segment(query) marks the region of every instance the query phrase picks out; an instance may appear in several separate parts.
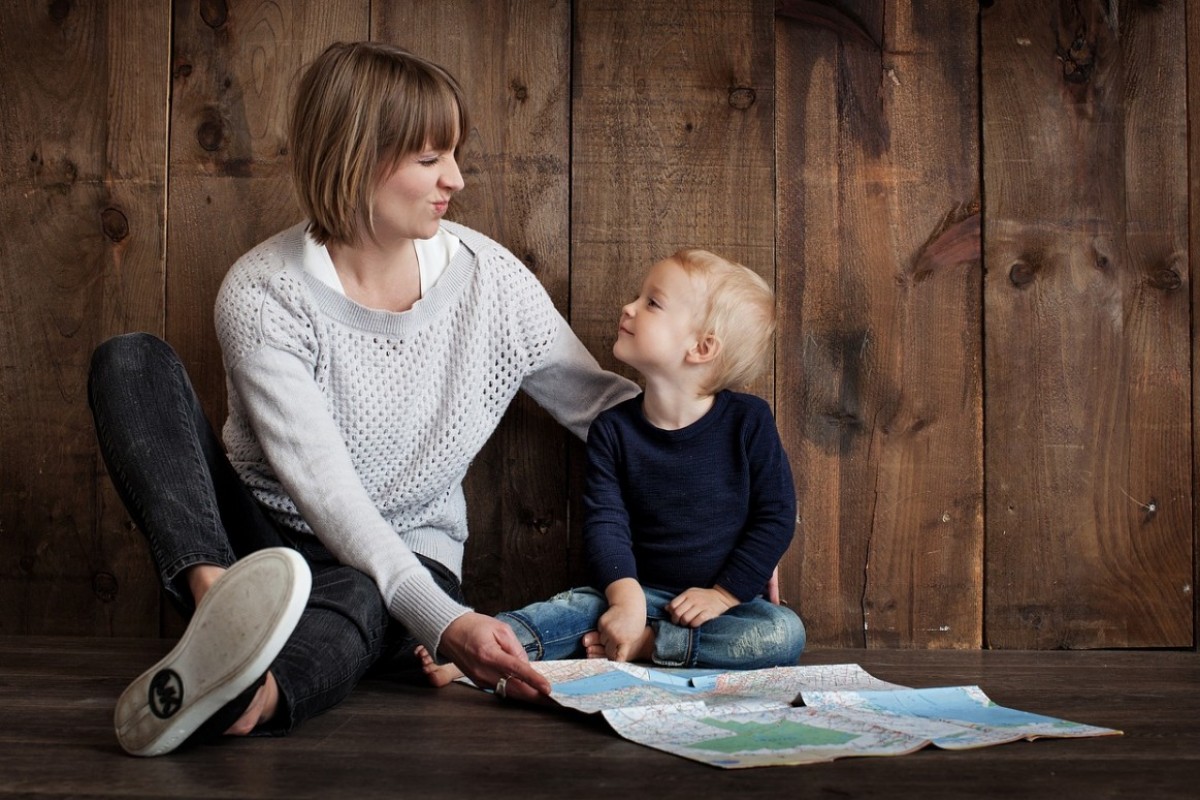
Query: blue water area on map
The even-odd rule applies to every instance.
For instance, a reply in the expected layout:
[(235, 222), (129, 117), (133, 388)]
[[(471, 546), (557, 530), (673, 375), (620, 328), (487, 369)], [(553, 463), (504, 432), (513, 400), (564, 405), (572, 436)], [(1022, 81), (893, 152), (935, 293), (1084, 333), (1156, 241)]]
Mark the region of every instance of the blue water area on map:
[(953, 721), (976, 723), (1000, 727), (1008, 727), (1058, 721), (1054, 719), (996, 705), (984, 705), (970, 696), (965, 687), (945, 687), (941, 688), (901, 691), (862, 692), (871, 706), (889, 712)]
[(715, 676), (726, 674), (728, 670), (692, 668), (681, 668), (668, 671), (656, 670), (652, 669), (647, 670), (651, 684), (663, 684), (674, 687), (712, 688), (716, 683)]
[(621, 670), (612, 671), (554, 685), (555, 694), (570, 696), (580, 696), (633, 687), (645, 687), (654, 686), (658, 688), (682, 694), (686, 694), (696, 691), (687, 686), (686, 681), (677, 680), (661, 681), (654, 679), (665, 674), (652, 672), (650, 682)]

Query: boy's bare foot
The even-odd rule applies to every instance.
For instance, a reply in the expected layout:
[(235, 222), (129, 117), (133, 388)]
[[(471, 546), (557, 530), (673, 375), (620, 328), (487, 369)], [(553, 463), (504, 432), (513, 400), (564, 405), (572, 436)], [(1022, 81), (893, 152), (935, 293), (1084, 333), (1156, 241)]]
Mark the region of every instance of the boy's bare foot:
[[(655, 636), (653, 629), (647, 626), (635, 645), (628, 660), (630, 662), (651, 662), (654, 648)], [(608, 658), (605, 646), (601, 643), (599, 631), (590, 631), (583, 636), (581, 643), (585, 650), (587, 658)]]
[(418, 645), (414, 652), (421, 662), (422, 669), (431, 685), (437, 688), (444, 687), (465, 675), (451, 661), (444, 664), (438, 664), (423, 645)]

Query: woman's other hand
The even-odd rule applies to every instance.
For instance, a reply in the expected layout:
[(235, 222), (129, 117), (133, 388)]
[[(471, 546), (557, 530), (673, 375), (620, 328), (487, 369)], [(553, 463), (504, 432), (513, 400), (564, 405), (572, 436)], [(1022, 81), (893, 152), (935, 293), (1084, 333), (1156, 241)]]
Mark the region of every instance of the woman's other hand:
[(474, 612), (469, 612), (454, 620), (443, 632), (439, 648), (440, 654), (451, 661), (480, 688), (490, 689), (495, 687), (501, 679), (505, 678), (504, 696), (533, 702), (552, 691), (549, 682), (532, 668), (524, 651), (510, 627), (492, 617)]

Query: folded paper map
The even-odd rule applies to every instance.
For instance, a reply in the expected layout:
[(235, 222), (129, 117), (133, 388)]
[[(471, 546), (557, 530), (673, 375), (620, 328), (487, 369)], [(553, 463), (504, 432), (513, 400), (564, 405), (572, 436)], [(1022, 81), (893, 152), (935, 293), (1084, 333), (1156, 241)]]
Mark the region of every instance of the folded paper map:
[(930, 745), (949, 750), (963, 750), (1040, 737), (1083, 737), (1117, 735), (1121, 732), (996, 706), (977, 685), (915, 689), (881, 681), (854, 664), (785, 667), (752, 671), (670, 670), (592, 659), (586, 660), (535, 662), (534, 667), (552, 683), (551, 699), (564, 707), (591, 714), (600, 712), (618, 734), (636, 743), (722, 768), (807, 764), (854, 756), (892, 756), (906, 754)]

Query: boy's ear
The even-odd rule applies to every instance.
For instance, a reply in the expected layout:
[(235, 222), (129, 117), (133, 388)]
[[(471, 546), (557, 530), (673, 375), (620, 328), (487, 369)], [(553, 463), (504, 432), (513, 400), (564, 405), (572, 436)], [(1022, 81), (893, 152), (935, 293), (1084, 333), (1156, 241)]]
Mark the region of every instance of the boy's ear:
[(710, 362), (717, 357), (721, 348), (720, 340), (713, 334), (709, 333), (702, 336), (689, 350), (685, 359), (686, 363), (693, 364), (704, 364)]

